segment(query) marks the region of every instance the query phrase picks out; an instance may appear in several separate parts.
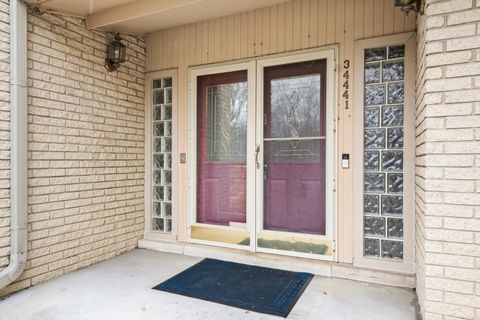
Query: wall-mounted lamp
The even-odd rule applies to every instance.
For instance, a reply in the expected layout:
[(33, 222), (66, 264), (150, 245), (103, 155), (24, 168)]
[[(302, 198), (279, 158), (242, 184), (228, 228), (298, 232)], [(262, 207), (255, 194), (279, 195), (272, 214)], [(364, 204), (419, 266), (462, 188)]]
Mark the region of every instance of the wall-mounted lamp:
[(105, 60), (105, 67), (109, 72), (114, 71), (119, 68), (121, 63), (125, 62), (126, 56), (126, 45), (121, 42), (122, 38), (121, 38), (119, 33), (117, 33), (114, 40), (108, 45), (107, 50), (107, 56)]
[(424, 11), (425, 1), (423, 0), (394, 0), (395, 2), (395, 7), (400, 7), (400, 10), (406, 14), (407, 15), (411, 10), (418, 12), (418, 13), (423, 15)]

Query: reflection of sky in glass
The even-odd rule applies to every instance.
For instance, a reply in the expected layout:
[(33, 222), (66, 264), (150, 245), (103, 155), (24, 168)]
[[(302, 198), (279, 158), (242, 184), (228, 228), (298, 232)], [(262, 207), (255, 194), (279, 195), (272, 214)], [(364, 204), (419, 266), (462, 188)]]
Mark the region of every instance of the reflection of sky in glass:
[(220, 161), (241, 161), (245, 160), (246, 148), (247, 124), (247, 95), (248, 87), (246, 81), (237, 83), (208, 87), (207, 91), (207, 152), (209, 160)]
[(276, 79), (271, 81), (271, 113), (269, 119), (265, 119), (271, 122), (270, 132), (266, 132), (266, 138), (293, 137), (305, 137), (320, 136), (320, 74), (313, 75)]

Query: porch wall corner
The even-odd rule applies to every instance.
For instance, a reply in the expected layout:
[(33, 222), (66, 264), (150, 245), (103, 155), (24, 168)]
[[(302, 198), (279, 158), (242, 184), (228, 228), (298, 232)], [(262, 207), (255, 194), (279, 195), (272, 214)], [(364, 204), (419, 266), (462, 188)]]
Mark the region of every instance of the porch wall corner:
[(447, 1), (426, 1), (425, 14), (418, 17), (417, 87), (416, 138), (416, 237), (417, 291), (423, 320), (442, 319), (478, 319), (480, 315), (480, 232), (480, 104), (480, 81), (480, 0), (475, 0)]
[[(107, 72), (104, 66), (106, 47), (113, 35), (105, 32), (87, 30), (83, 19), (29, 10), (28, 17), (28, 255), (27, 268), (17, 281), (0, 291), (2, 296), (107, 259), (136, 247), (144, 232), (144, 94), (145, 40), (139, 36), (122, 35), (127, 48), (127, 60), (116, 72)], [(7, 264), (10, 244), (9, 237), (9, 122), (8, 69), (8, 0), (0, 0), (0, 99), (0, 269)]]

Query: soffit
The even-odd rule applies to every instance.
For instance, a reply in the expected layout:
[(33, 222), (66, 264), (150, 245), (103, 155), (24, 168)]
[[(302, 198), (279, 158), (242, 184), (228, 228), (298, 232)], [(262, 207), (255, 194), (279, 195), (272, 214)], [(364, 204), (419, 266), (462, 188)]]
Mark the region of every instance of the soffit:
[(145, 34), (176, 26), (248, 11), (281, 3), (288, 0), (25, 0), (29, 4), (44, 9), (85, 17), (88, 29), (96, 29), (137, 34)]

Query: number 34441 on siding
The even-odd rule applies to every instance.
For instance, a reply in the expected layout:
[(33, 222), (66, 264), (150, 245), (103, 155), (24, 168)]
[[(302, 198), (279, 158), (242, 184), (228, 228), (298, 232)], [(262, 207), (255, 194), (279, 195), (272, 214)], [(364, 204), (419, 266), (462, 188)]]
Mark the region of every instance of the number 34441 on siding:
[(345, 71), (344, 70), (343, 77), (343, 83), (342, 88), (343, 86), (343, 92), (342, 97), (344, 98), (345, 104), (345, 109), (349, 109), (349, 104), (350, 96), (349, 92), (350, 84), (350, 59), (345, 59), (344, 62), (343, 66)]

